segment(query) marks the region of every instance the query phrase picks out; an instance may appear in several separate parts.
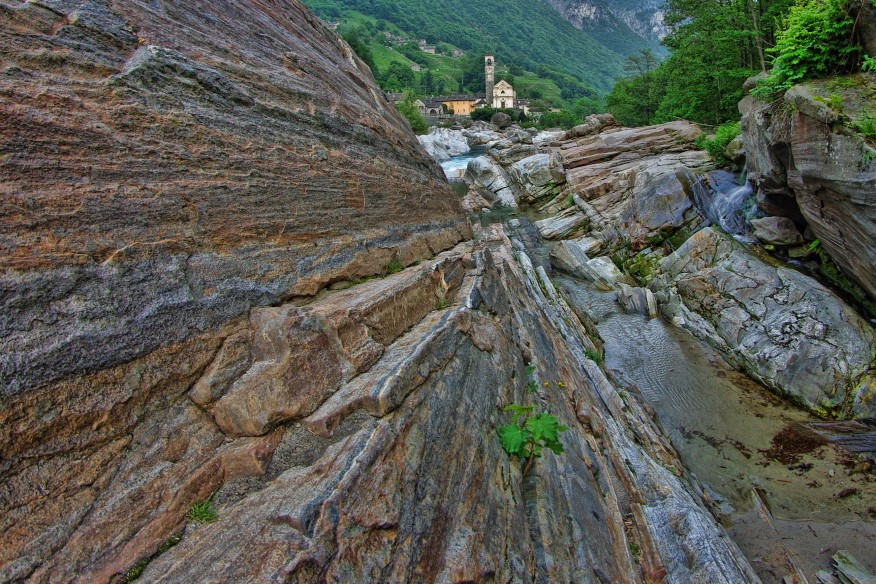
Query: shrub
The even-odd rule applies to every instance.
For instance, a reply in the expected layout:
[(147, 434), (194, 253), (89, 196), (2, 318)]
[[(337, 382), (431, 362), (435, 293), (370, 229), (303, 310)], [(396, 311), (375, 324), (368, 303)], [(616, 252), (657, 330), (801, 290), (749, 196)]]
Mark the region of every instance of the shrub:
[(726, 165), (730, 163), (725, 154), (726, 149), (729, 143), (741, 133), (741, 123), (737, 121), (735, 122), (728, 122), (717, 127), (713, 136), (701, 135), (695, 141), (696, 146), (707, 151), (714, 160), (720, 165)]
[(428, 130), (428, 125), (426, 121), (415, 105), (415, 101), (412, 94), (408, 92), (405, 95), (404, 99), (396, 104), (396, 108), (408, 121), (413, 131), (417, 134), (425, 134)]
[(759, 83), (751, 93), (759, 99), (770, 98), (773, 94), (785, 91), (795, 84), (814, 78), (827, 76), (849, 69), (850, 57), (860, 49), (850, 42), (854, 19), (846, 12), (846, 0), (798, 0), (781, 24), (777, 37), (776, 45), (767, 51), (775, 55), (771, 74)]
[(558, 455), (564, 452), (563, 446), (559, 441), (559, 433), (569, 430), (567, 426), (559, 424), (557, 418), (545, 412), (534, 414), (534, 406), (525, 406), (517, 404), (511, 404), (503, 409), (503, 411), (513, 412), (511, 424), (500, 426), (497, 430), (503, 449), (510, 455), (515, 455), (526, 461), (523, 471), (525, 475), (536, 458), (540, 458), (545, 447)]

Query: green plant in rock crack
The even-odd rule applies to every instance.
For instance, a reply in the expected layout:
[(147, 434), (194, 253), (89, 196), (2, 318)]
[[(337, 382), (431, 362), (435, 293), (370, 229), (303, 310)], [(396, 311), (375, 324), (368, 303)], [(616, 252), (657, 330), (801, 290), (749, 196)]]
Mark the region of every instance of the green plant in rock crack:
[(188, 513), (188, 519), (195, 524), (205, 524), (210, 523), (216, 520), (218, 516), (215, 506), (214, 500), (216, 491), (207, 498), (192, 505)]
[(509, 455), (516, 455), (525, 461), (523, 472), (524, 476), (531, 467), (535, 459), (540, 458), (545, 448), (558, 455), (564, 452), (563, 447), (559, 440), (559, 433), (569, 430), (567, 426), (559, 424), (557, 418), (546, 412), (534, 413), (536, 406), (528, 405), (512, 404), (505, 407), (503, 411), (512, 412), (512, 422), (496, 429), (503, 448)]

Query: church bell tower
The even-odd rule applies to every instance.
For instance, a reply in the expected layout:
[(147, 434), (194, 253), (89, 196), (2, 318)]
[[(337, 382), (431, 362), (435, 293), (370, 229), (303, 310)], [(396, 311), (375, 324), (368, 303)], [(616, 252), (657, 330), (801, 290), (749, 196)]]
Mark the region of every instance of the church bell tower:
[(486, 90), (486, 97), (487, 107), (493, 107), (494, 74), (495, 72), (495, 60), (493, 54), (487, 54), (485, 57), (485, 68)]

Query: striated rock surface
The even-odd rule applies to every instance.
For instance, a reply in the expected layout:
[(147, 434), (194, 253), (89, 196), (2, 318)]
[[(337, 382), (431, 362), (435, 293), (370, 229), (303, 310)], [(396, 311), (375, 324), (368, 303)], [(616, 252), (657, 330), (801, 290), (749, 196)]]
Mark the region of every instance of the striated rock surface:
[[(854, 131), (850, 123), (860, 119), (876, 106), (873, 95), (876, 85), (871, 74), (850, 77), (847, 83), (837, 83), (830, 80), (814, 81), (796, 86), (786, 93), (783, 99), (766, 105), (747, 96), (740, 103), (743, 134), (751, 178), (757, 186), (759, 204), (767, 213), (791, 218), (802, 217), (837, 265), (876, 300), (876, 160), (876, 150)], [(840, 99), (839, 111), (829, 106), (831, 96)]]
[[(735, 241), (724, 241), (710, 230), (700, 231), (707, 222), (693, 202), (701, 203), (701, 175), (712, 168), (708, 155), (693, 148), (699, 129), (685, 121), (637, 129), (619, 128), (607, 117), (590, 116), (587, 122), (569, 132), (556, 147), (566, 176), (558, 193), (538, 210), (551, 215), (534, 223), (543, 239), (555, 242), (550, 252), (550, 263), (604, 291), (617, 290), (617, 300), (628, 310), (654, 315), (658, 304), (662, 312), (725, 354), (729, 360), (775, 391), (820, 414), (853, 417), (872, 417), (876, 396), (873, 391), (874, 335), (872, 327), (841, 299), (810, 278), (788, 268), (777, 268), (751, 254)], [(785, 245), (801, 241), (801, 235), (790, 219), (770, 217), (753, 221), (760, 237), (774, 244)], [(751, 195), (745, 184), (738, 187), (732, 179), (733, 189), (714, 202), (722, 225), (737, 222), (737, 203)], [(525, 188), (519, 173), (511, 172), (512, 187)], [(724, 221), (723, 206), (733, 213), (733, 221)], [(870, 217), (858, 217), (848, 220), (869, 223)]]
[[(456, 196), (351, 49), (295, 0), (174, 2), (143, 0), (0, 0), (0, 302), (0, 383), (3, 389), (0, 415), (0, 581), (104, 582), (152, 553), (184, 525), (187, 510), (226, 480), (261, 473), (284, 431), (273, 427), (311, 412), (326, 397), (318, 383), (341, 384), (406, 326), (379, 302), (363, 305), (355, 316), (325, 305), (319, 310), (266, 308), (309, 298), (328, 285), (378, 274), (448, 250), (470, 235)], [(407, 291), (387, 291), (387, 297), (432, 308), (441, 294), (441, 278), (430, 275)], [(256, 420), (246, 399), (259, 398), (271, 406)], [(301, 387), (270, 385), (283, 376)], [(317, 345), (338, 351), (306, 352)]]
[(678, 250), (661, 261), (661, 268), (666, 273), (651, 282), (650, 288), (658, 293), (664, 313), (697, 336), (719, 348), (742, 368), (765, 385), (808, 408), (823, 414), (838, 413), (852, 417), (873, 417), (876, 412), (873, 387), (876, 334), (867, 322), (831, 292), (811, 278), (793, 270), (771, 265), (749, 253), (736, 241), (707, 227), (692, 236)]
[(697, 127), (684, 121), (651, 127), (631, 129), (612, 127), (598, 134), (588, 132), (563, 144), (559, 149), (566, 172), (567, 193), (571, 194), (579, 213), (587, 217), (593, 237), (604, 238), (617, 237), (618, 228), (622, 231), (621, 238), (641, 245), (647, 240), (661, 239), (683, 227), (702, 220), (693, 205), (685, 179), (688, 174), (711, 169), (711, 161), (706, 153), (694, 149), (693, 140), (701, 133)]
[[(300, 424), (312, 432), (313, 456), (290, 463), (271, 462), (272, 479), (251, 483), (245, 493), (220, 508), (218, 521), (187, 534), (181, 543), (152, 562), (142, 577), (151, 582), (289, 581), (402, 582), (412, 581), (621, 582), (671, 581), (752, 582), (757, 579), (733, 543), (704, 508), (699, 493), (692, 490), (671, 447), (637, 401), (626, 402), (598, 366), (583, 354), (591, 342), (563, 299), (517, 244), (494, 226), (474, 248), (453, 251), (467, 268), (457, 289), (449, 294), (450, 306), (434, 310), (390, 344), (371, 368), (345, 385)], [(548, 453), (524, 477), (521, 462), (504, 453), (494, 429), (509, 420), (501, 407), (511, 403), (535, 403), (571, 427), (561, 438), (566, 450), (561, 457)], [(526, 364), (536, 366), (537, 394), (527, 391)], [(413, 276), (405, 273), (386, 278), (390, 288)], [(296, 424), (288, 431), (302, 437), (309, 432)], [(242, 492), (229, 483), (221, 491)]]

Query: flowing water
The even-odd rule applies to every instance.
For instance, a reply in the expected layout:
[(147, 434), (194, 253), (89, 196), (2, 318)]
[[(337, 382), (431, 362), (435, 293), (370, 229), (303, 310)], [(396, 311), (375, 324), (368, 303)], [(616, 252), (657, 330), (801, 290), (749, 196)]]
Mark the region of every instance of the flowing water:
[[(848, 550), (867, 567), (876, 572), (876, 487), (868, 474), (855, 472), (856, 456), (834, 445), (810, 440), (802, 425), (815, 420), (813, 416), (788, 404), (748, 377), (732, 368), (713, 348), (661, 318), (626, 313), (616, 301), (615, 293), (595, 291), (587, 282), (554, 271), (554, 283), (563, 290), (569, 302), (591, 315), (604, 342), (605, 366), (616, 380), (650, 404), (686, 467), (704, 487), (724, 525), (765, 583), (781, 582), (793, 562), (815, 583), (815, 571), (829, 568), (831, 555), (840, 549)], [(747, 221), (754, 207), (750, 185), (728, 172), (710, 172), (705, 183), (691, 180), (697, 206), (714, 223), (744, 240), (750, 230)], [(550, 244), (541, 241), (524, 214), (504, 209), (490, 214), (491, 220), (508, 220), (537, 263), (547, 264)], [(755, 488), (773, 515), (768, 522), (752, 494)]]
[(466, 154), (454, 157), (448, 160), (441, 162), (440, 164), (448, 180), (452, 182), (461, 180), (463, 178), (469, 161), (483, 155), (484, 151), (482, 147), (478, 148), (476, 147)]
[(743, 171), (741, 177), (729, 172), (718, 170), (699, 177), (691, 175), (686, 177), (692, 191), (694, 202), (698, 209), (711, 223), (720, 227), (727, 233), (738, 236), (748, 236), (752, 230), (749, 221), (757, 210), (753, 189), (747, 179), (747, 172)]

